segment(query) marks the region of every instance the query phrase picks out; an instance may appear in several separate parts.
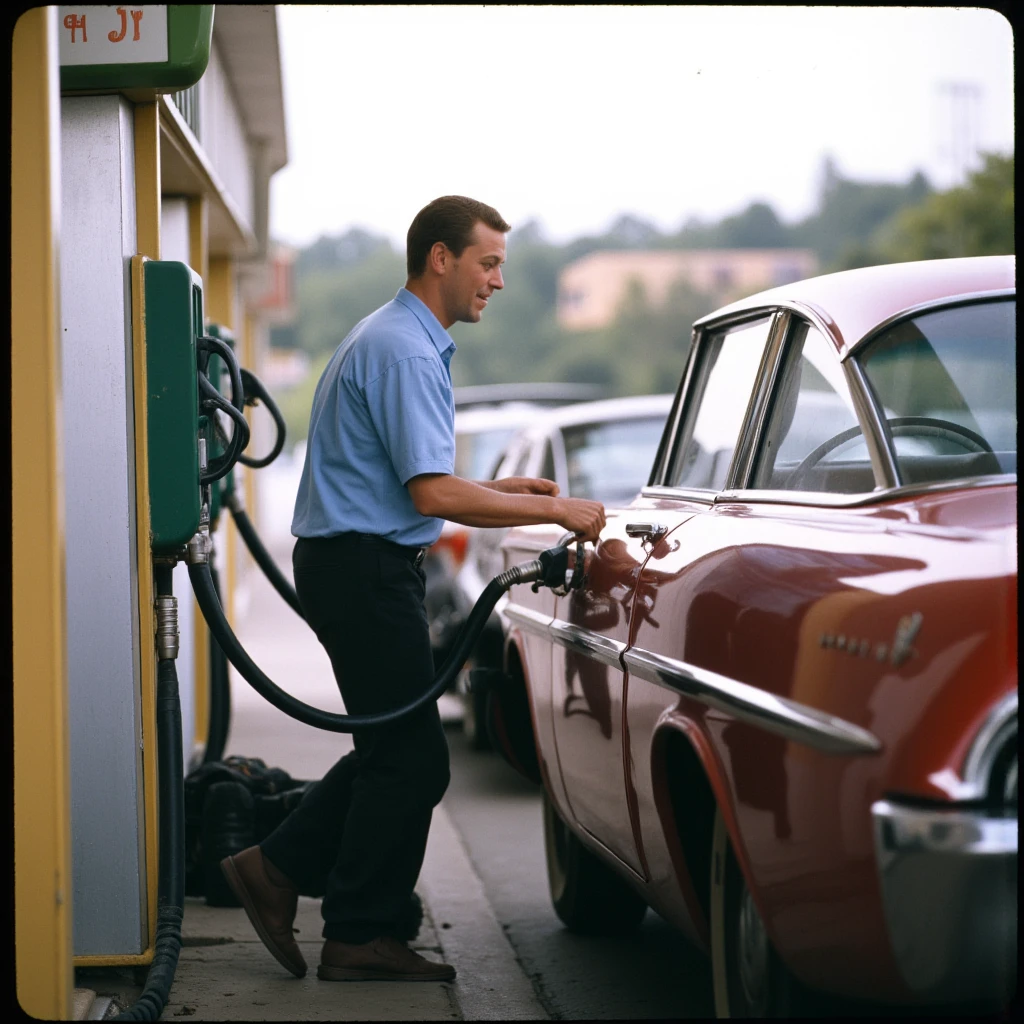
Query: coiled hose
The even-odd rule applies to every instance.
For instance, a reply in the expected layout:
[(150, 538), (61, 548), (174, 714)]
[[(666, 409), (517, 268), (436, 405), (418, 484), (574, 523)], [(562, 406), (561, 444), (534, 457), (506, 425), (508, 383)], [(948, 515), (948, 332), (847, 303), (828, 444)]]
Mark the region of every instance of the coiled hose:
[[(209, 646), (210, 676), (210, 701), (207, 739), (202, 760), (204, 764), (220, 761), (224, 753), (230, 728), (231, 714), (230, 681), (227, 658), (215, 636), (211, 636)], [(217, 569), (210, 563), (211, 578), (219, 600), (221, 591)]]
[[(182, 944), (181, 928), (183, 919), (185, 886), (185, 829), (181, 706), (174, 658), (161, 656), (157, 666), (157, 699), (156, 703), (158, 751), (159, 827), (158, 913), (154, 957), (148, 971), (146, 981), (138, 1002), (112, 1019), (128, 1021), (157, 1021), (167, 1004)], [(156, 570), (157, 596), (171, 596), (171, 567), (159, 566)]]
[(188, 572), (197, 601), (211, 632), (231, 662), (247, 682), (274, 707), (300, 722), (326, 731), (348, 733), (358, 729), (389, 724), (414, 713), (447, 690), (470, 654), (499, 598), (514, 584), (537, 581), (549, 586), (564, 585), (567, 550), (563, 545), (544, 551), (538, 559), (507, 569), (490, 581), (472, 609), (448, 657), (437, 673), (431, 686), (410, 704), (390, 711), (367, 715), (344, 715), (326, 712), (305, 704), (283, 690), (259, 669), (237, 639), (224, 614), (207, 563), (200, 561), (189, 565)]
[(235, 494), (230, 494), (226, 500), (226, 504), (249, 552), (272, 585), (282, 598), (301, 618), (305, 619), (294, 588), (281, 571), (272, 556), (264, 546), (246, 512)]

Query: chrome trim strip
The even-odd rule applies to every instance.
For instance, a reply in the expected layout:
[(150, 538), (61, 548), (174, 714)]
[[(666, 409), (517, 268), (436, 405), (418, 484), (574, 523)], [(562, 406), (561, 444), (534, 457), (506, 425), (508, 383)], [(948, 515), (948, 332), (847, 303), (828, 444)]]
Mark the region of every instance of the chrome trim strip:
[(868, 427), (864, 434), (871, 460), (877, 487), (884, 489), (898, 487), (903, 483), (894, 454), (894, 443), (886, 417), (878, 407), (872, 390), (859, 363), (852, 361), (843, 364), (851, 394), (862, 428)]
[(554, 619), (549, 626), (549, 633), (553, 641), (564, 647), (584, 654), (605, 665), (622, 670), (620, 658), (626, 648), (625, 644), (605, 637), (577, 625)]
[(716, 500), (716, 492), (670, 487), (663, 485), (650, 485), (641, 489), (641, 496), (654, 499), (668, 498), (675, 500), (688, 500), (695, 501), (712, 506)]
[(994, 759), (1003, 746), (1018, 730), (1018, 715), (1019, 695), (1015, 691), (1000, 700), (994, 707), (973, 740), (961, 772), (965, 784), (976, 799), (986, 796)]
[(920, 808), (901, 805), (881, 799), (872, 804), (871, 811), (878, 833), (878, 854), (883, 869), (888, 858), (902, 851), (966, 854), (1016, 854), (1018, 850), (1018, 821), (1016, 817), (987, 816), (984, 812), (965, 810), (961, 808)]
[(966, 293), (953, 296), (947, 296), (914, 305), (892, 315), (873, 327), (865, 335), (851, 343), (841, 357), (844, 361), (870, 341), (899, 322), (927, 312), (987, 301), (1001, 301), (1016, 297), (1015, 288)]
[(727, 488), (742, 487), (749, 481), (755, 456), (759, 448), (769, 405), (783, 358), (784, 344), (788, 336), (793, 318), (790, 311), (784, 310), (776, 314), (773, 320), (749, 404), (743, 422), (727, 480)]
[(505, 615), (513, 623), (529, 633), (549, 638), (549, 627), (552, 621), (552, 616), (537, 612), (532, 609), (520, 605), (509, 603), (505, 609)]
[(623, 659), (628, 670), (643, 679), (673, 689), (706, 705), (726, 712), (737, 718), (829, 754), (866, 754), (879, 752), (882, 748), (881, 742), (870, 731), (787, 698), (780, 698), (761, 689), (674, 659), (633, 648), (627, 651)]

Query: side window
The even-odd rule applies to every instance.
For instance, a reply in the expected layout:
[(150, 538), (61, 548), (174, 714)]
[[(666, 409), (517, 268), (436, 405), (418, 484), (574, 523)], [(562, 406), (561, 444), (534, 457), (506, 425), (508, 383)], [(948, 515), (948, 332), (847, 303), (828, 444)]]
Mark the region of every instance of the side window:
[(777, 378), (752, 484), (755, 488), (808, 491), (845, 494), (872, 491), (874, 478), (866, 443), (860, 429), (842, 369), (832, 345), (816, 328), (802, 321), (797, 323), (788, 341), (782, 367)]
[(1015, 302), (1001, 299), (926, 312), (896, 324), (870, 343), (859, 360), (889, 423), (896, 458), (903, 484), (924, 483), (1016, 472), (1017, 428), (1016, 397), (1016, 341)]
[(697, 374), (688, 404), (682, 440), (667, 480), (668, 486), (718, 490), (724, 488), (768, 337), (772, 317), (767, 317), (706, 335), (701, 339)]

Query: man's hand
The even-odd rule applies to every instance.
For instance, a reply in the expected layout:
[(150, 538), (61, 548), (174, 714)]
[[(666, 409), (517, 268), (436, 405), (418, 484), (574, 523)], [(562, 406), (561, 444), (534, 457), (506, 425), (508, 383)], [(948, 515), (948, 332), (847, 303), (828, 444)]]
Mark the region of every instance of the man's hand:
[(519, 477), (509, 477), (481, 483), (491, 489), (501, 493), (514, 494), (531, 494), (557, 496), (559, 492), (558, 485), (553, 481), (541, 478)]
[(586, 499), (565, 498), (557, 500), (559, 516), (555, 521), (566, 529), (574, 533), (578, 540), (597, 543), (601, 531), (606, 523), (604, 506), (599, 502)]

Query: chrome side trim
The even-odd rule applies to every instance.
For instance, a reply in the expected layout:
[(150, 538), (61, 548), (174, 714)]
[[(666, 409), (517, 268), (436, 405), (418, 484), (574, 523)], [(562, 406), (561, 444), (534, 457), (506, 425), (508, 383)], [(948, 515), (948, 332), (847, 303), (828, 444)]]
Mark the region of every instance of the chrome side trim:
[(504, 610), (505, 616), (513, 623), (521, 628), (526, 632), (545, 637), (549, 637), (549, 627), (552, 621), (552, 617), (535, 611), (520, 605), (509, 603)]
[(716, 502), (716, 492), (670, 487), (663, 485), (650, 485), (641, 489), (641, 496), (656, 499), (668, 498), (675, 500), (687, 500), (696, 501), (710, 506)]
[(889, 489), (900, 486), (902, 481), (894, 454), (894, 443), (887, 419), (879, 408), (872, 390), (859, 363), (855, 361), (846, 361), (844, 367), (851, 394), (862, 428), (869, 452), (875, 476), (876, 486), (881, 489)]
[(1018, 853), (1018, 822), (1016, 817), (997, 817), (955, 807), (915, 808), (880, 799), (872, 804), (871, 811), (878, 832), (877, 840), (880, 863), (884, 870), (892, 856), (905, 852), (922, 852), (952, 854), (1002, 855)]
[(858, 726), (787, 698), (780, 698), (761, 689), (677, 660), (637, 649), (626, 651), (623, 659), (628, 670), (643, 679), (664, 686), (772, 732), (829, 754), (866, 754), (879, 752), (883, 746), (872, 733)]
[[(854, 507), (900, 500), (924, 494), (948, 491), (1017, 484), (1017, 474), (1000, 474), (909, 485), (851, 495), (832, 494), (823, 492), (809, 492), (770, 490), (757, 490), (721, 492), (711, 497), (711, 504), (739, 503), (746, 504), (766, 503), (824, 507)], [(658, 494), (650, 497), (692, 499), (691, 494), (680, 494), (669, 488), (661, 488)]]
[(566, 648), (580, 652), (605, 665), (622, 670), (620, 658), (626, 647), (624, 643), (610, 639), (574, 624), (555, 619), (549, 624), (549, 633), (553, 641)]

